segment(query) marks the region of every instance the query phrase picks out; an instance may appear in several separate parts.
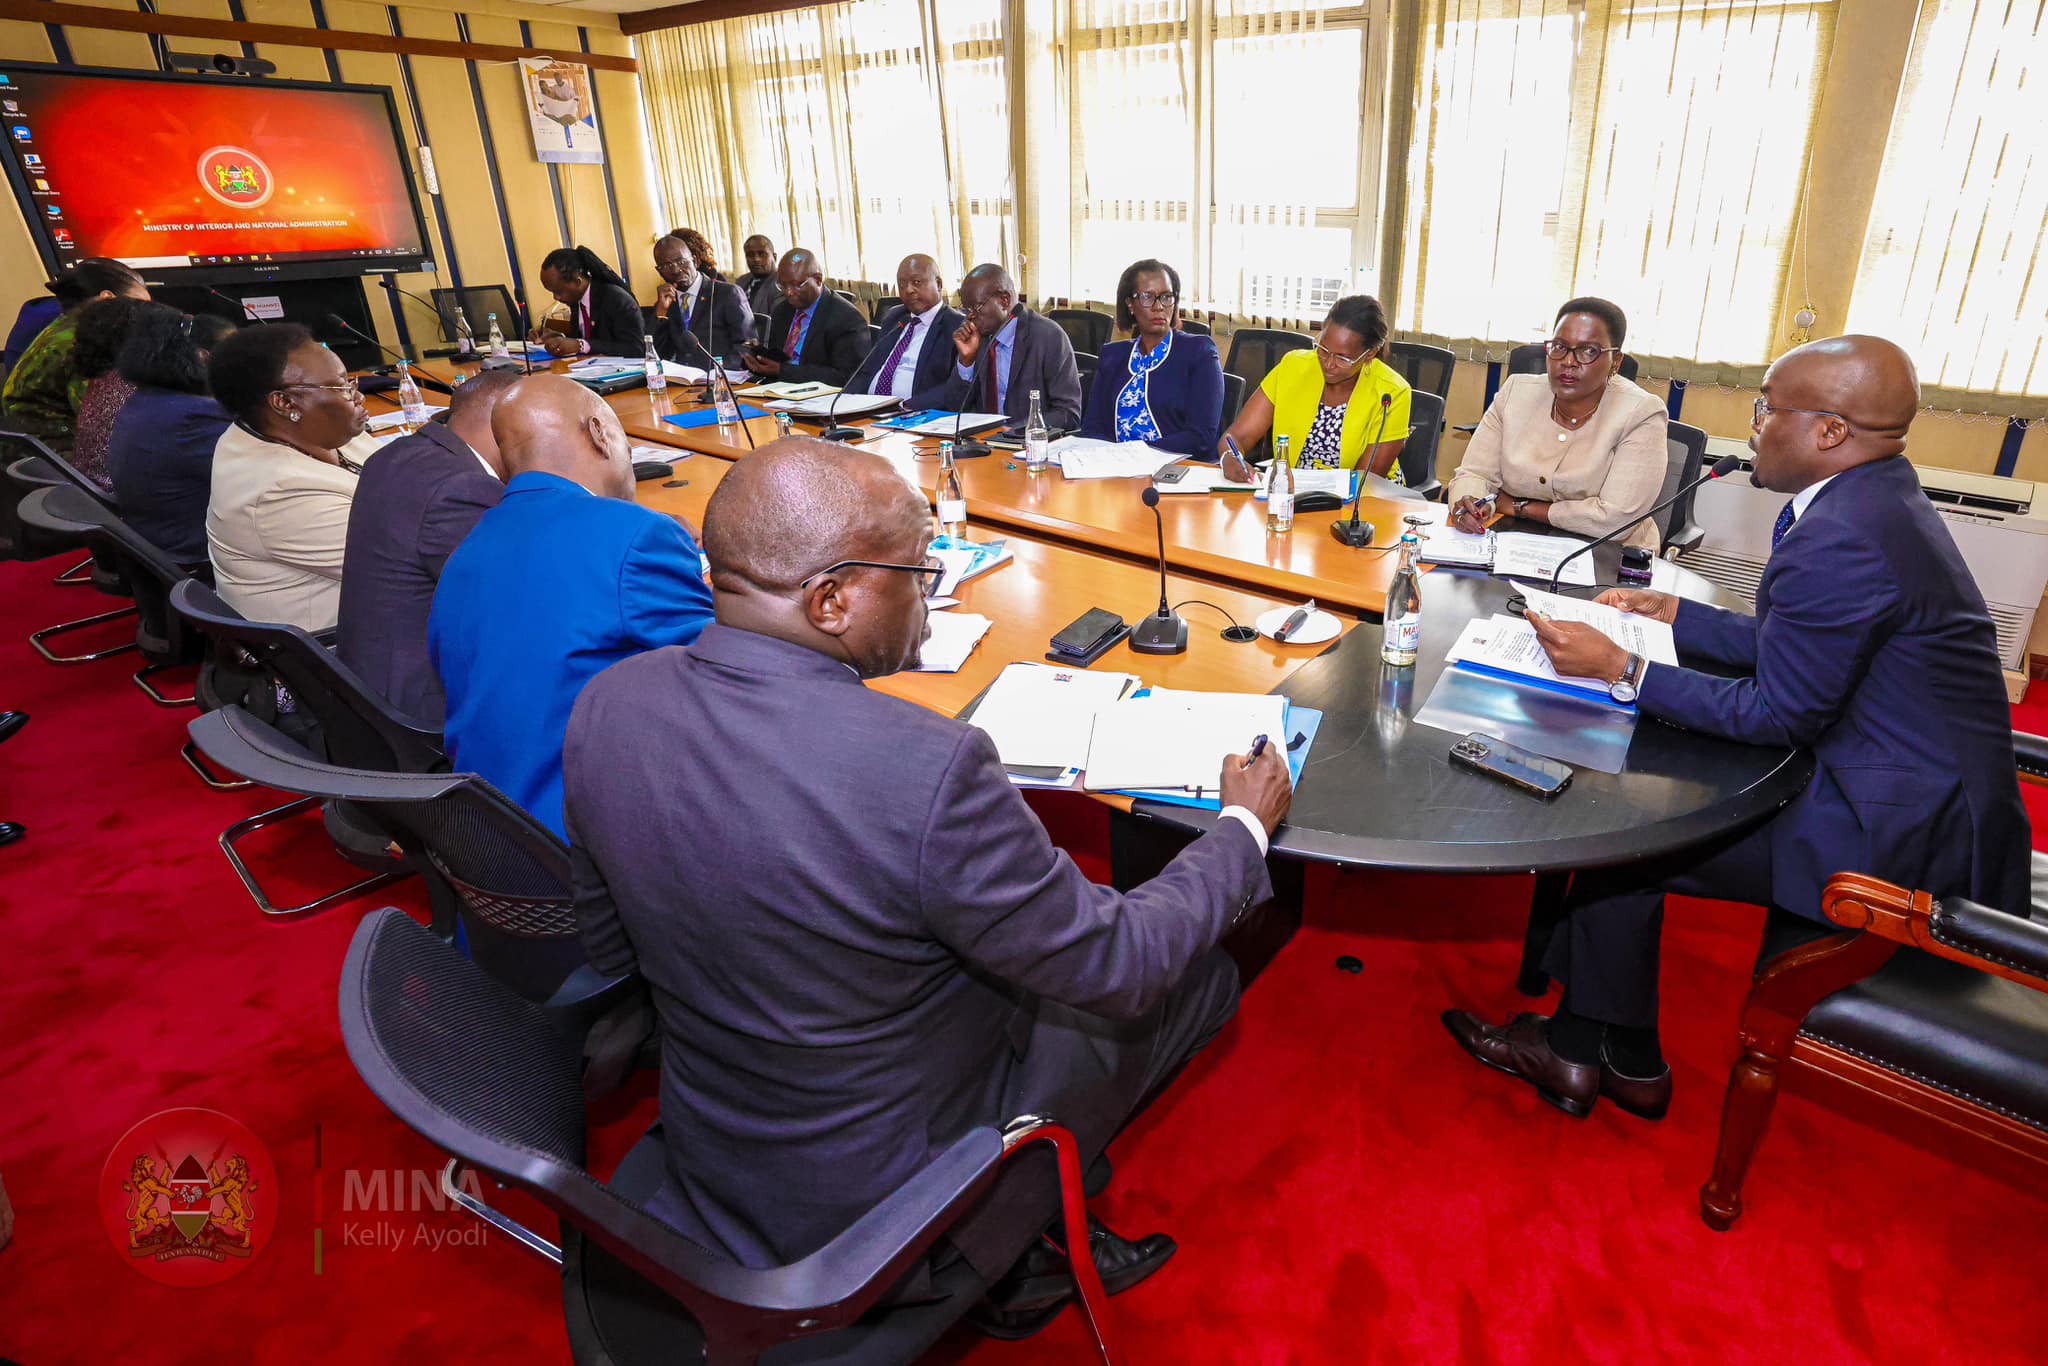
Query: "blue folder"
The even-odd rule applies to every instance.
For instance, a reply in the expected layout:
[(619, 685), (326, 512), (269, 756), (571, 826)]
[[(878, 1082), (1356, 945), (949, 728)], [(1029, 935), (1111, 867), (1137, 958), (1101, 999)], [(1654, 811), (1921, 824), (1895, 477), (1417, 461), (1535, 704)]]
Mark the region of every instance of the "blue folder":
[[(689, 413), (672, 415), (663, 417), (664, 422), (685, 430), (716, 424), (718, 420), (715, 408), (706, 408)], [(747, 405), (740, 405), (739, 412), (742, 421), (769, 416), (765, 410)]]
[[(1288, 745), (1287, 756), (1293, 783), (1299, 786), (1307, 757), (1324, 716), (1322, 711), (1289, 704), (1284, 719), (1284, 740), (1276, 737), (1274, 742)], [(1137, 800), (1189, 807), (1215, 812), (1221, 810), (1220, 794), (1210, 797), (1194, 792), (1168, 793), (1158, 790), (1130, 790), (1121, 793)]]

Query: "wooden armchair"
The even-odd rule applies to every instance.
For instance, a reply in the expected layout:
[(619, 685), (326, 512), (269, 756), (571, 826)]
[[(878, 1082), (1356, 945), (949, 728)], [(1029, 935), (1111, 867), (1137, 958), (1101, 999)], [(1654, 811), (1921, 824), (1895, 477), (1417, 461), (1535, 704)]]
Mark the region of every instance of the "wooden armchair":
[[(1782, 922), (1766, 930), (1765, 951), (1738, 1029), (1742, 1053), (1731, 1071), (1713, 1174), (1701, 1191), (1702, 1218), (1723, 1232), (1741, 1215), (1744, 1176), (1768, 1123), (1782, 1076), (1796, 1076), (1805, 1091), (1945, 1155), (1962, 1153), (1991, 1173), (2025, 1186), (2048, 1186), (2048, 857), (2034, 854), (2034, 919), (1955, 898), (1941, 900), (1851, 872), (1829, 880), (1822, 912), (1845, 932), (1773, 953), (1774, 940), (1787, 940)], [(2036, 782), (2048, 775), (2048, 739), (2017, 735), (2021, 776)]]

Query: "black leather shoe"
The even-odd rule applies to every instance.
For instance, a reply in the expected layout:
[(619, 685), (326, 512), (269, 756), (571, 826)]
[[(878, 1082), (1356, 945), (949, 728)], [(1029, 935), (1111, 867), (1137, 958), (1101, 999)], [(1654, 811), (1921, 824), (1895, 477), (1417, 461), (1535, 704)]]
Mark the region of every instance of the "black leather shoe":
[(18, 823), (12, 822), (0, 822), (0, 847), (4, 847), (18, 841), (26, 835), (26, 827)]
[(1612, 1101), (1624, 1111), (1650, 1121), (1661, 1120), (1668, 1112), (1673, 1092), (1673, 1074), (1667, 1065), (1660, 1075), (1646, 1079), (1630, 1077), (1614, 1069), (1603, 1044), (1601, 1052), (1599, 1094)]
[[(1065, 1251), (1050, 1238), (1041, 1238), (1019, 1260), (967, 1314), (969, 1321), (986, 1335), (1007, 1341), (1030, 1337), (1050, 1323), (1077, 1292)], [(1132, 1242), (1121, 1237), (1090, 1216), (1090, 1248), (1107, 1294), (1115, 1296), (1136, 1286), (1166, 1264), (1177, 1251), (1177, 1244), (1167, 1235), (1153, 1234)]]
[(9, 739), (26, 725), (30, 718), (28, 713), (16, 711), (0, 712), (0, 743)]
[(1575, 1117), (1587, 1116), (1600, 1093), (1601, 1069), (1597, 1064), (1577, 1064), (1566, 1061), (1553, 1052), (1547, 1039), (1547, 1017), (1532, 1013), (1518, 1014), (1502, 1027), (1488, 1026), (1470, 1012), (1451, 1009), (1440, 1018), (1464, 1050), (1487, 1066), (1531, 1082), (1545, 1101)]
[[(1166, 1264), (1177, 1251), (1177, 1243), (1169, 1236), (1156, 1233), (1131, 1241), (1116, 1234), (1094, 1216), (1088, 1219), (1091, 1251), (1106, 1293), (1115, 1296), (1135, 1287)], [(1050, 1236), (1064, 1247), (1064, 1228), (1056, 1228)]]

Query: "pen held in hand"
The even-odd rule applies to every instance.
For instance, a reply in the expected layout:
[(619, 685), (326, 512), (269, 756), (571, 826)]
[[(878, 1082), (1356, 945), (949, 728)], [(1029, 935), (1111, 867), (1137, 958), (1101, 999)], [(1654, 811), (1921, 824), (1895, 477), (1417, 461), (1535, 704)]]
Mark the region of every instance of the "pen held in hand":
[(1246, 761), (1242, 766), (1242, 770), (1247, 770), (1255, 764), (1263, 752), (1269, 742), (1269, 736), (1262, 734), (1256, 737)]

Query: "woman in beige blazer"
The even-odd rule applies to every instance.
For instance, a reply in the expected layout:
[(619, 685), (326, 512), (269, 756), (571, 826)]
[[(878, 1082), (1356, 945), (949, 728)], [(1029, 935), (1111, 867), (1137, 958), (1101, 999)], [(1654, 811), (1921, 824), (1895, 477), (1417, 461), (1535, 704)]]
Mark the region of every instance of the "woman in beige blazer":
[(1482, 529), (1494, 511), (1590, 537), (1629, 527), (1623, 544), (1657, 550), (1660, 541), (1654, 522), (1645, 517), (1658, 498), (1668, 468), (1664, 403), (1618, 374), (1626, 332), (1626, 317), (1618, 306), (1598, 298), (1576, 298), (1561, 307), (1547, 344), (1547, 374), (1508, 376), (1489, 406), (1447, 491), (1456, 527), (1470, 532)]
[(235, 420), (220, 437), (213, 459), (206, 531), (217, 591), (228, 605), (251, 620), (292, 624), (316, 633), (336, 624), (346, 531), (360, 467), (376, 447), (365, 434), (368, 413), (344, 362), (301, 325), (274, 323), (239, 330), (212, 350), (208, 374), (214, 396)]

